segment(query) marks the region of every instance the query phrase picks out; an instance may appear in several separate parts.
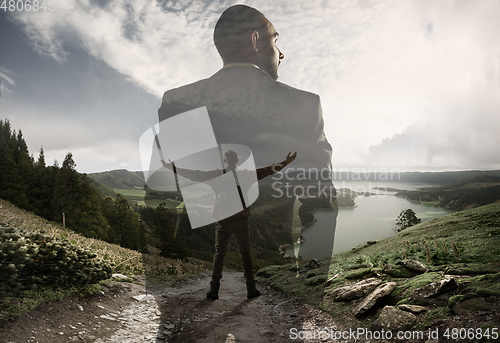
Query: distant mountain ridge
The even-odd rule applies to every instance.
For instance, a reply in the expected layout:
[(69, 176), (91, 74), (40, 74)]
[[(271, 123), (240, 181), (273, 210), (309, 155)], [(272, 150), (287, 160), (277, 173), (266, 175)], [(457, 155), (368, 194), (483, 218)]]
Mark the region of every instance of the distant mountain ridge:
[[(368, 170), (357, 173), (353, 172), (334, 172), (334, 183), (337, 181), (386, 181), (415, 182), (445, 184), (466, 183), (475, 180), (476, 182), (481, 179), (490, 181), (497, 180), (500, 176), (500, 170), (482, 171), (478, 170), (458, 171), (432, 172), (410, 172), (392, 173), (376, 172)], [(88, 176), (100, 183), (105, 185), (113, 189), (132, 189), (143, 188), (145, 183), (144, 176), (142, 171), (129, 171), (124, 169), (115, 170), (88, 174)], [(293, 178), (294, 173), (287, 174)]]
[(455, 171), (431, 172), (396, 172), (389, 170), (386, 172), (376, 172), (370, 169), (362, 170), (358, 173), (354, 172), (333, 172), (333, 181), (388, 181), (411, 182), (433, 183), (440, 184), (448, 184), (465, 183), (470, 182), (477, 178), (481, 178), (488, 179), (500, 177), (500, 170), (477, 170)]
[(142, 171), (129, 171), (125, 169), (119, 169), (117, 170), (87, 174), (90, 178), (113, 189), (131, 189), (144, 188), (145, 181), (144, 176)]

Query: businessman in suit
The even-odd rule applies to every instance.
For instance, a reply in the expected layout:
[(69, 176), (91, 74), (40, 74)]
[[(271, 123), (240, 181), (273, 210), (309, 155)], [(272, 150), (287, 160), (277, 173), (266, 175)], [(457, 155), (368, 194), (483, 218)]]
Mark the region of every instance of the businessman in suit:
[[(201, 107), (206, 106), (218, 144), (242, 144), (251, 148), (257, 169), (270, 165), (290, 151), (297, 151), (297, 158), (294, 163), (294, 170), (288, 173), (282, 173), (280, 178), (281, 186), (288, 178), (292, 178), (293, 187), (299, 187), (294, 176), (298, 171), (302, 171), (302, 187), (307, 186), (307, 195), (328, 197), (331, 208), (337, 209), (334, 189), (331, 180), (331, 159), (332, 149), (325, 135), (320, 99), (318, 95), (291, 87), (277, 81), (278, 77), (278, 69), (284, 57), (277, 45), (278, 34), (271, 22), (259, 10), (243, 5), (234, 5), (225, 10), (217, 22), (214, 32), (214, 42), (223, 62), (223, 68), (209, 78), (165, 92), (158, 113), (160, 122), (181, 113)], [(297, 210), (298, 197), (304, 194), (305, 188), (300, 192), (284, 192), (282, 188), (275, 187), (275, 196), (269, 197), (260, 205), (268, 208), (285, 204), (289, 209), (289, 218), (293, 218), (293, 209)], [(330, 236), (321, 238), (330, 242), (332, 250), (335, 230), (334, 222)], [(291, 219), (284, 222), (283, 226), (290, 225)]]

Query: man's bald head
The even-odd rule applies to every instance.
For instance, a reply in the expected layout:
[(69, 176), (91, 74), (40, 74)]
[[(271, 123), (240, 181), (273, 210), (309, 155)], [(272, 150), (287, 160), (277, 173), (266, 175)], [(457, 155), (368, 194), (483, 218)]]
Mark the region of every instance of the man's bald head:
[(214, 42), (216, 47), (224, 62), (225, 63), (232, 63), (248, 54), (252, 52), (252, 42), (251, 37), (252, 33), (256, 31), (263, 35), (269, 22), (261, 12), (251, 7), (244, 5), (236, 5), (228, 8), (223, 12), (215, 27), (214, 34)]
[(277, 79), (277, 70), (279, 62), (284, 56), (275, 45), (275, 41), (278, 35), (269, 20), (259, 11), (251, 7), (244, 5), (235, 5), (226, 9), (222, 14), (215, 27), (214, 34), (214, 42), (224, 64), (242, 62), (253, 63), (257, 65), (275, 79)]

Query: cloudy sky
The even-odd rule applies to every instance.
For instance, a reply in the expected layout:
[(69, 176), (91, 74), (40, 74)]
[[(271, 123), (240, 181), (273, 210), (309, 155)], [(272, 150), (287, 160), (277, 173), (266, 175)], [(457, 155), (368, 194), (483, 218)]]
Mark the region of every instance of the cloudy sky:
[[(399, 168), (403, 170), (425, 170), (500, 169), (500, 39), (500, 2), (496, 0), (421, 0), (277, 1), (241, 1), (258, 9), (268, 17), (280, 34), (278, 45), (286, 57), (280, 67), (280, 81), (295, 87), (317, 93), (321, 96), (327, 136), (334, 148), (333, 164), (335, 168)], [(122, 168), (141, 170), (138, 143), (140, 135), (157, 122), (157, 113), (163, 91), (213, 75), (222, 65), (212, 41), (213, 28), (221, 12), (235, 1), (167, 1), (125, 0), (107, 1), (49, 0), (53, 10), (19, 11), (0, 10), (0, 119), (8, 119), (15, 129), (21, 129), (35, 158), (43, 145), (48, 163), (57, 160), (61, 163), (67, 152), (73, 152), (78, 171), (88, 173)]]

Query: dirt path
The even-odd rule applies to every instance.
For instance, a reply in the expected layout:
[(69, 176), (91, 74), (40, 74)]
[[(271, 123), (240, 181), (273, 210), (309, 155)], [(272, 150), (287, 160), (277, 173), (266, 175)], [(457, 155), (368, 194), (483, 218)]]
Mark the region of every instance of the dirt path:
[[(300, 340), (291, 338), (291, 329), (304, 330), (315, 330), (326, 327), (335, 327), (332, 319), (325, 314), (283, 296), (272, 290), (260, 286), (261, 296), (251, 300), (246, 299), (245, 283), (242, 273), (225, 273), (221, 282), (220, 300), (213, 301), (205, 298), (209, 280), (206, 274), (197, 279), (188, 280), (173, 286), (168, 286), (159, 282), (148, 282), (148, 295), (144, 285), (125, 283), (115, 283), (109, 287), (107, 291), (92, 297), (80, 299), (70, 299), (45, 305), (24, 315), (0, 330), (0, 342), (33, 342), (44, 343), (67, 342), (91, 342), (96, 343), (119, 342), (137, 342), (246, 343), (296, 342)], [(312, 343), (316, 340), (306, 340)]]

